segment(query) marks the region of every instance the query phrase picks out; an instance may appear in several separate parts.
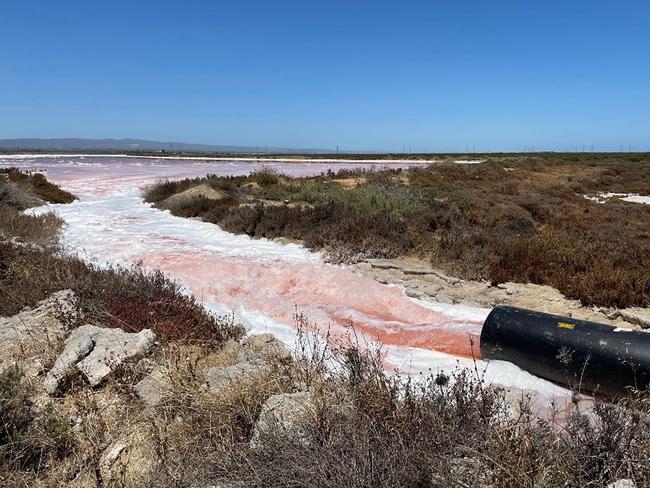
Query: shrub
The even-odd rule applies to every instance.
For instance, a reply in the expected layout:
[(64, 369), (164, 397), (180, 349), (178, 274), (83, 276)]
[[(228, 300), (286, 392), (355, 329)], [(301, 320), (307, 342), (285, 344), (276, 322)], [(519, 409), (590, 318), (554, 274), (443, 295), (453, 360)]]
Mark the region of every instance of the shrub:
[(194, 297), (184, 294), (178, 284), (170, 280), (160, 272), (149, 272), (137, 266), (100, 268), (86, 263), (75, 257), (64, 255), (56, 255), (46, 251), (27, 249), (11, 249), (3, 265), (4, 271), (0, 279), (0, 316), (15, 314), (26, 306), (32, 306), (52, 293), (62, 289), (72, 289), (79, 298), (79, 306), (85, 320), (109, 327), (119, 327), (133, 333), (149, 327), (163, 340), (181, 339), (209, 341), (218, 344), (242, 334), (229, 318), (213, 316), (200, 306)]
[(279, 173), (274, 168), (270, 167), (264, 167), (251, 173), (249, 179), (255, 182), (264, 187), (265, 187), (277, 184), (279, 181)]
[(185, 198), (177, 200), (178, 201), (165, 202), (165, 208), (167, 208), (175, 215), (182, 217), (197, 217), (209, 211), (213, 208), (215, 200), (210, 199), (200, 196)]
[(75, 199), (74, 195), (62, 189), (57, 185), (50, 182), (41, 174), (37, 174), (29, 175), (16, 168), (10, 168), (8, 169), (0, 169), (0, 173), (5, 173), (11, 182), (15, 184), (24, 191), (30, 194), (34, 194), (46, 202), (55, 203), (71, 203)]
[(63, 221), (53, 213), (48, 213), (37, 216), (26, 215), (9, 206), (0, 204), (0, 237), (5, 236), (5, 238), (16, 238), (22, 242), (36, 244), (42, 246), (52, 246), (57, 244), (61, 226)]
[(11, 468), (33, 471), (46, 470), (53, 459), (61, 459), (71, 453), (73, 446), (73, 441), (67, 425), (55, 412), (51, 404), (39, 412), (30, 398), (30, 391), (23, 379), (23, 373), (19, 366), (15, 365), (0, 373), (0, 452)]

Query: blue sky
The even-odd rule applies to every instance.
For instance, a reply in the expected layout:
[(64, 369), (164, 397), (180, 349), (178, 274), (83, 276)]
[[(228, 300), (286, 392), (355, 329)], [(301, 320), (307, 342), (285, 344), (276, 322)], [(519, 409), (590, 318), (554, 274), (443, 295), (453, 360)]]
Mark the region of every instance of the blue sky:
[(565, 150), (594, 146), (595, 150), (650, 149), (650, 3), (646, 1), (301, 1), (75, 1), (1, 0), (0, 17), (0, 138), (27, 137), (129, 137), (217, 144), (258, 145), (401, 151), (404, 146), (414, 151), (517, 150), (525, 148)]

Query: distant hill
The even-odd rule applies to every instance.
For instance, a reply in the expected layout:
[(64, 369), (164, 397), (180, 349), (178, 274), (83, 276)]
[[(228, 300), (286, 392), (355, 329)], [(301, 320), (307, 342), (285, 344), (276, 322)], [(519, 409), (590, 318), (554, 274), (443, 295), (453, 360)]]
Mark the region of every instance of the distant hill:
[(106, 151), (110, 152), (117, 151), (129, 152), (134, 151), (198, 152), (203, 153), (213, 152), (221, 153), (328, 153), (333, 151), (326, 149), (304, 149), (258, 146), (240, 146), (195, 144), (179, 142), (164, 142), (136, 139), (99, 139), (65, 138), (48, 139), (36, 138), (21, 138), (17, 139), (0, 139), (0, 150), (27, 150), (50, 151), (82, 151), (95, 152)]

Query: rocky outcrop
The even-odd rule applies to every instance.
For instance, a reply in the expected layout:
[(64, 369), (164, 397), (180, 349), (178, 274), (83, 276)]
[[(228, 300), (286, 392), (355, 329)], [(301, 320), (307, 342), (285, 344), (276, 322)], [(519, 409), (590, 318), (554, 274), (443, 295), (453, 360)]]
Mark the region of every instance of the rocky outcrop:
[(279, 394), (269, 397), (262, 407), (259, 417), (254, 427), (251, 439), (251, 446), (259, 445), (265, 435), (280, 431), (289, 436), (307, 441), (305, 426), (316, 417), (314, 402), (309, 392), (298, 392), (296, 393)]
[(635, 307), (630, 307), (632, 308), (605, 310), (604, 312), (611, 320), (621, 319), (629, 323), (637, 325), (644, 329), (650, 329), (650, 309)]
[(249, 381), (257, 377), (262, 376), (269, 370), (264, 362), (260, 361), (242, 361), (234, 365), (209, 368), (206, 372), (206, 384), (209, 390), (214, 392), (219, 391), (236, 383)]
[(152, 482), (163, 467), (159, 457), (155, 451), (155, 445), (147, 428), (141, 425), (136, 425), (131, 431), (125, 434), (123, 438), (116, 440), (105, 449), (99, 460), (99, 469), (103, 486), (160, 486)]
[(33, 355), (38, 355), (65, 336), (68, 323), (76, 317), (76, 299), (74, 293), (70, 290), (62, 290), (51, 295), (37, 304), (34, 308), (23, 311), (11, 317), (5, 318), (0, 318), (0, 370), (19, 357), (24, 358)]
[(632, 308), (617, 310), (613, 309), (583, 306), (579, 301), (568, 299), (556, 289), (550, 286), (508, 282), (494, 286), (486, 281), (463, 280), (449, 275), (433, 267), (426, 261), (404, 258), (396, 259), (369, 259), (356, 265), (357, 269), (382, 283), (400, 285), (410, 297), (442, 303), (459, 304), (488, 308), (501, 304), (530, 309), (542, 312), (561, 315), (583, 320), (588, 320), (625, 327), (635, 327), (650, 328), (650, 310), (641, 308)]
[(224, 348), (235, 357), (235, 363), (231, 365), (208, 368), (206, 372), (206, 384), (209, 391), (216, 392), (231, 386), (234, 382), (248, 381), (268, 373), (271, 365), (275, 362), (291, 361), (291, 354), (283, 343), (269, 333), (249, 336), (243, 339), (241, 343), (230, 341)]
[(153, 371), (134, 386), (134, 391), (138, 398), (143, 401), (148, 408), (153, 409), (159, 405), (165, 397), (171, 391), (171, 387), (168, 376), (163, 368), (158, 367), (153, 369)]
[(79, 373), (83, 376), (90, 386), (97, 386), (119, 366), (128, 360), (141, 355), (151, 350), (156, 344), (156, 335), (150, 330), (146, 329), (137, 333), (127, 333), (120, 329), (113, 329), (103, 328), (92, 325), (85, 325), (74, 330), (68, 337), (65, 342), (63, 351), (56, 360), (54, 366), (45, 378), (45, 389), (51, 395), (55, 394), (66, 380), (73, 374)]
[(106, 449), (102, 455), (100, 461), (100, 471), (104, 480), (112, 479), (112, 474), (111, 470), (124, 451), (128, 448), (128, 444), (122, 440), (118, 440)]
[(213, 188), (206, 184), (200, 184), (184, 191), (173, 195), (167, 198), (163, 203), (165, 205), (171, 205), (180, 203), (193, 198), (203, 198), (211, 200), (219, 200), (226, 197), (223, 193)]
[(291, 360), (291, 354), (284, 344), (271, 334), (269, 333), (264, 333), (245, 337), (241, 342), (244, 352), (249, 351), (261, 359), (287, 361)]
[(607, 485), (607, 488), (636, 488), (635, 482), (630, 479), (622, 479)]

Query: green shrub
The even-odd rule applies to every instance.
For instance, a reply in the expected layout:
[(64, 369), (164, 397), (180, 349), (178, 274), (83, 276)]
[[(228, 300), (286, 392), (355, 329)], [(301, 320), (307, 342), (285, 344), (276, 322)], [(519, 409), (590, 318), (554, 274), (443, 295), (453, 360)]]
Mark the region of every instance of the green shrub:
[(40, 174), (29, 175), (16, 168), (11, 168), (7, 169), (0, 169), (0, 173), (6, 174), (10, 182), (14, 183), (25, 192), (35, 195), (46, 202), (55, 203), (71, 203), (75, 199), (74, 195), (60, 188), (59, 186), (48, 181), (44, 175)]
[(264, 187), (278, 184), (279, 178), (279, 173), (274, 168), (268, 167), (264, 167), (251, 173), (249, 179), (255, 182)]

